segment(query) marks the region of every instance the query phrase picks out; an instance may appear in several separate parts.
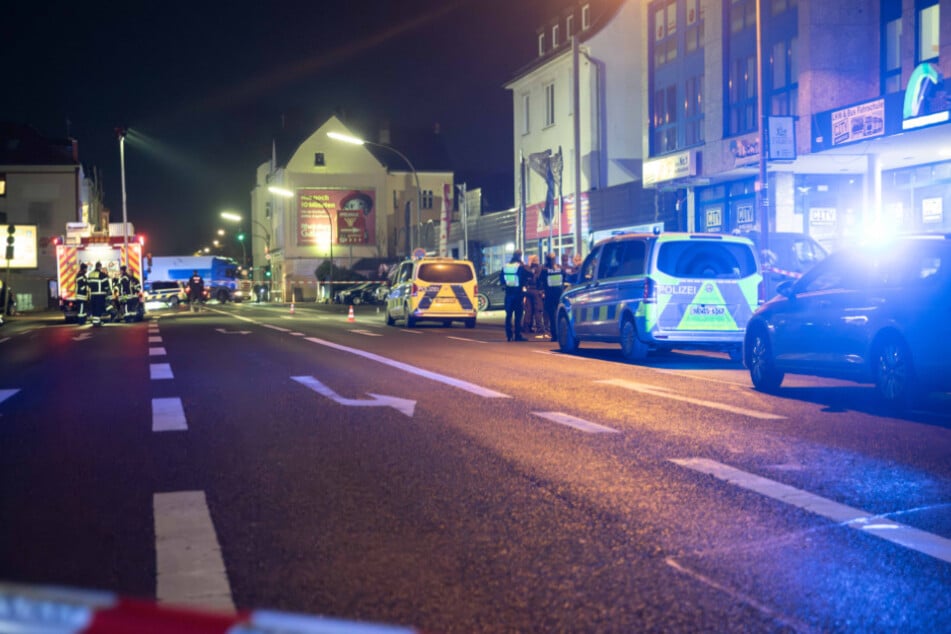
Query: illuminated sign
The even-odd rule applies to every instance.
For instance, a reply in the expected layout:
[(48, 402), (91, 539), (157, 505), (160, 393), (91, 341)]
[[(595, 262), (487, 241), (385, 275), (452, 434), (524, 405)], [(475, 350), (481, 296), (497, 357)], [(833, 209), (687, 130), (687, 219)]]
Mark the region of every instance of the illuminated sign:
[(651, 187), (662, 182), (697, 175), (697, 166), (692, 152), (687, 151), (643, 162), (643, 187)]
[(768, 121), (768, 160), (796, 160), (796, 148), (794, 118), (790, 116), (769, 116)]
[(297, 246), (314, 246), (323, 247), (331, 244), (346, 245), (354, 245), (375, 244), (375, 190), (323, 189), (301, 189), (297, 191), (298, 205)]
[(885, 135), (885, 102), (883, 98), (831, 112), (832, 140), (832, 146), (859, 141)]
[[(38, 242), (37, 225), (33, 225), (12, 223), (15, 228), (13, 235), (13, 260), (0, 259), (0, 268), (28, 269), (38, 268)], [(7, 225), (3, 225), (4, 237), (7, 237)], [(0, 256), (5, 255), (0, 252)]]
[(909, 79), (904, 98), (902, 128), (907, 130), (945, 122), (949, 121), (949, 109), (951, 109), (951, 101), (944, 87), (944, 79), (940, 73), (932, 64), (922, 63), (915, 68)]

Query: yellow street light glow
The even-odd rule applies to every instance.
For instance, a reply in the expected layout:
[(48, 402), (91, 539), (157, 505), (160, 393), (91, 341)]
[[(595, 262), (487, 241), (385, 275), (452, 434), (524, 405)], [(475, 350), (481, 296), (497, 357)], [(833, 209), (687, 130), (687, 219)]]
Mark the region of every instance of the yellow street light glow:
[(225, 211), (226, 212), (221, 212), (220, 217), (227, 220), (234, 222), (240, 222), (243, 220), (242, 216), (236, 213)]
[(268, 191), (274, 194), (279, 196), (289, 198), (294, 196), (293, 192), (289, 190), (280, 187), (274, 186), (269, 186)]
[(334, 132), (328, 132), (327, 136), (332, 139), (356, 145), (364, 145), (366, 142), (362, 139), (348, 135), (340, 133)]

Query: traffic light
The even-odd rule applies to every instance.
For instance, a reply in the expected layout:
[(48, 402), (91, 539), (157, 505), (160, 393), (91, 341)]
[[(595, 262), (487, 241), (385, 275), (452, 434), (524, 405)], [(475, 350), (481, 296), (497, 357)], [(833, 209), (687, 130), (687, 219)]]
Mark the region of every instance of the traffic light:
[(14, 246), (15, 240), (14, 235), (16, 230), (14, 225), (11, 223), (8, 227), (7, 232), (8, 233), (6, 251), (6, 259), (11, 261), (14, 257)]
[(269, 264), (265, 266), (265, 270), (264, 274), (266, 278), (271, 278), (271, 265)]
[(243, 242), (245, 238), (245, 234), (244, 233), (241, 233), (237, 234), (237, 239), (239, 242)]

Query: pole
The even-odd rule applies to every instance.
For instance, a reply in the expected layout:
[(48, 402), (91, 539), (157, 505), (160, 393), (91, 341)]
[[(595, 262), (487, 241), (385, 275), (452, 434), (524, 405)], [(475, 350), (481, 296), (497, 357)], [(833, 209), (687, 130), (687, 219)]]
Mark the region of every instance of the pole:
[(121, 190), (122, 198), (123, 230), (123, 253), (121, 261), (122, 264), (128, 266), (128, 237), (127, 204), (125, 170), (124, 143), (127, 130), (121, 129), (119, 133), (120, 157)]
[(575, 205), (574, 214), (575, 218), (574, 235), (574, 253), (582, 255), (582, 217), (580, 196), (581, 192), (581, 172), (580, 168), (581, 154), (580, 144), (581, 140), (580, 127), (580, 71), (579, 44), (577, 35), (572, 35), (572, 69), (573, 89), (572, 93), (573, 113), (574, 172), (574, 201)]
[(762, 25), (761, 0), (756, 0), (756, 57), (757, 71), (756, 76), (759, 112), (758, 140), (759, 150), (759, 174), (755, 189), (756, 208), (759, 215), (761, 232), (760, 248), (763, 253), (768, 250), (769, 230), (769, 203), (767, 161), (767, 136), (765, 131), (767, 123), (767, 110), (765, 102), (765, 91), (763, 85)]

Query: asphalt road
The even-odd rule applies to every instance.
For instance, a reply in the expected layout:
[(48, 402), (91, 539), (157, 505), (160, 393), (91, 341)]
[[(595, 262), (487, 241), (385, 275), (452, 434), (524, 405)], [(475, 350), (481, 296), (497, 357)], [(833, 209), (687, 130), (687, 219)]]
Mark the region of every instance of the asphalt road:
[(267, 608), (450, 632), (951, 631), (951, 398), (937, 394), (902, 418), (877, 411), (870, 386), (789, 376), (778, 397), (753, 392), (747, 373), (722, 354), (671, 353), (631, 366), (612, 346), (583, 346), (578, 355), (563, 355), (549, 342), (506, 343), (499, 312), (482, 315), (477, 329), (386, 326), (374, 306), (357, 306), (353, 322), (341, 306), (215, 305), (202, 313), (156, 312), (147, 323), (79, 327), (55, 321), (16, 320), (0, 330), (0, 581), (112, 590), (123, 595), (214, 608)]

